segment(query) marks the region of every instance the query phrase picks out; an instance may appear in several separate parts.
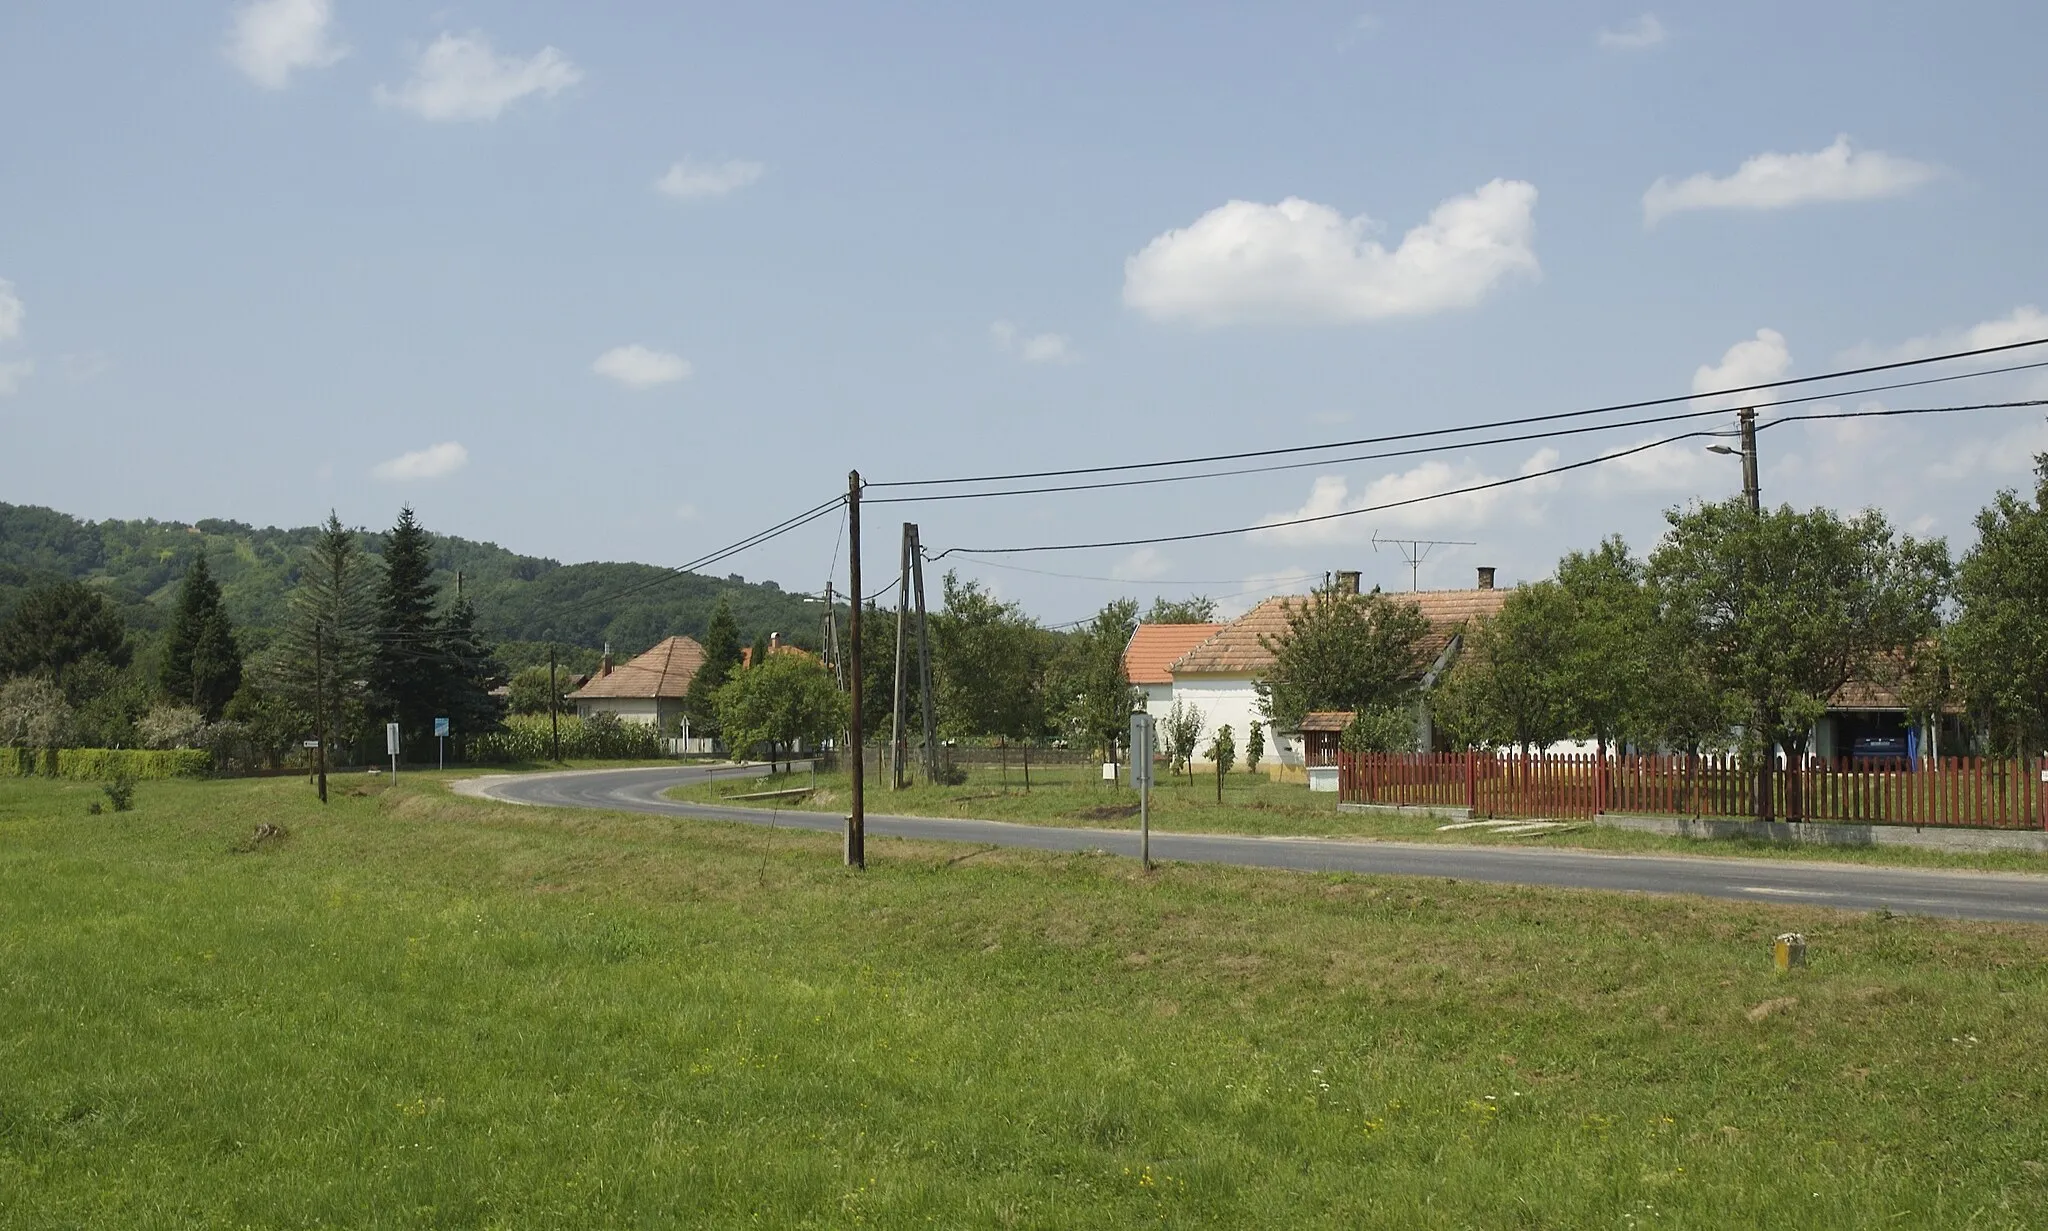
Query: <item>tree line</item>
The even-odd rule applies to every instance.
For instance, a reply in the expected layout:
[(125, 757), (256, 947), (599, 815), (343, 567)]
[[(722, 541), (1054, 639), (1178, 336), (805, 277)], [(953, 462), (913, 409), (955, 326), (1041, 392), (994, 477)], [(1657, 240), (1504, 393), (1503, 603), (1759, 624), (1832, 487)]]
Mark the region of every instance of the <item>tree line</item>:
[(0, 625), (0, 742), (23, 747), (204, 747), (223, 763), (278, 764), (289, 751), (324, 727), (330, 747), (359, 758), (383, 747), (375, 729), (396, 720), (407, 738), (407, 755), (424, 756), (432, 746), (432, 719), (447, 716), (457, 733), (482, 733), (496, 728), (502, 707), (492, 693), (505, 676), (468, 596), (435, 585), (431, 538), (406, 507), (375, 557), (364, 550), (358, 534), (331, 517), (304, 550), (292, 576), (282, 623), (253, 652), (230, 617), (206, 552), (195, 554), (184, 574), (170, 618), (158, 635), (130, 628), (101, 588), (69, 580), (28, 590)]

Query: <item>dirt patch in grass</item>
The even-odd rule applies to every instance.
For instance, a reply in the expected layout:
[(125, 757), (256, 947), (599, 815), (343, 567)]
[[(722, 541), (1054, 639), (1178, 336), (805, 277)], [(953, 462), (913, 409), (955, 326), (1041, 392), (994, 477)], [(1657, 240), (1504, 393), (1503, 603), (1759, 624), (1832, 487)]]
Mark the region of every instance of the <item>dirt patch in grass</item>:
[(1094, 820), (1126, 819), (1137, 816), (1140, 810), (1138, 805), (1102, 805), (1068, 812), (1064, 815), (1077, 819)]

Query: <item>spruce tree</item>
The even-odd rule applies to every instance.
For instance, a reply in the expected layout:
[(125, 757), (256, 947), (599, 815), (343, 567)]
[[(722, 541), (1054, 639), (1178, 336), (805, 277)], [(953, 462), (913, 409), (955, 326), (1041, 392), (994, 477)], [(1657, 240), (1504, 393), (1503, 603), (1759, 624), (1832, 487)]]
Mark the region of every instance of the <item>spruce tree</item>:
[[(353, 744), (366, 720), (366, 695), (358, 682), (365, 678), (371, 662), (375, 612), (374, 565), (348, 530), (333, 512), (306, 556), (288, 599), (288, 618), (267, 655), (269, 693), (299, 721), (306, 737), (326, 729), (332, 742)], [(326, 710), (324, 722), (316, 711)]]
[(435, 617), (430, 538), (407, 505), (385, 541), (384, 574), (376, 604), (376, 648), (370, 676), (373, 704), (380, 717), (399, 724), (402, 737), (415, 748), (430, 742), (435, 711), (447, 691), (449, 665), (440, 645), (442, 629)]
[(494, 651), (477, 627), (475, 609), (468, 599), (459, 597), (442, 620), (440, 643), (445, 662), (445, 686), (437, 716), (448, 717), (457, 736), (470, 736), (499, 728), (503, 707), (490, 691), (506, 682), (506, 674)]
[(719, 728), (713, 694), (729, 680), (741, 657), (741, 644), (737, 626), (725, 597), (721, 596), (711, 615), (701, 642), (704, 649), (704, 660), (690, 682), (685, 704), (693, 729), (714, 734)]
[(167, 697), (201, 711), (208, 721), (216, 721), (241, 684), (242, 664), (239, 649), (223, 605), (220, 588), (212, 577), (204, 554), (197, 555), (181, 586), (178, 605), (166, 634), (159, 681)]
[(768, 636), (764, 633), (757, 635), (748, 658), (749, 666), (759, 666), (767, 660), (770, 642)]

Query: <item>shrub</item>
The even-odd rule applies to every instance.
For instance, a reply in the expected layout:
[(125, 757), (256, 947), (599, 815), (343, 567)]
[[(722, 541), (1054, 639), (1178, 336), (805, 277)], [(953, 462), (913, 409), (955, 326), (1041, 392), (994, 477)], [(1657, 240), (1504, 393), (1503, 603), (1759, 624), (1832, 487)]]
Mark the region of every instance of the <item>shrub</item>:
[(81, 781), (104, 781), (125, 773), (138, 781), (207, 776), (213, 768), (212, 754), (202, 749), (155, 750), (68, 748), (51, 750), (0, 749), (0, 777), (48, 776)]
[(124, 769), (117, 771), (113, 779), (103, 784), (102, 789), (107, 798), (112, 811), (117, 813), (132, 811), (136, 782), (132, 774)]
[[(662, 755), (660, 736), (651, 726), (622, 722), (615, 715), (601, 714), (587, 720), (564, 716), (560, 721), (562, 755), (566, 759), (653, 759)], [(469, 760), (490, 763), (545, 762), (552, 758), (552, 739), (548, 715), (509, 715), (502, 730), (470, 737), (464, 747)]]

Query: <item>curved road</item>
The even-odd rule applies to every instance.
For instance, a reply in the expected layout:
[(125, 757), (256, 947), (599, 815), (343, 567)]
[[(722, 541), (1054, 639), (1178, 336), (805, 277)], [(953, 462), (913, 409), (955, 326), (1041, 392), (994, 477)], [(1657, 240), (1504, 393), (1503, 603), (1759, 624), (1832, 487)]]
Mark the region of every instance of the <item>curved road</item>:
[[(1559, 849), (1154, 832), (1151, 848), (1155, 859), (1283, 869), (1445, 878), (1578, 889), (1679, 894), (1970, 919), (2048, 923), (2048, 875), (1903, 869), (1853, 864), (1698, 856), (1621, 855)], [(725, 774), (756, 774), (759, 770), (661, 767), (495, 776), (457, 782), (456, 790), (505, 803), (618, 810), (843, 833), (844, 819), (834, 814), (684, 803), (664, 798), (665, 790)], [(1135, 857), (1139, 851), (1136, 831), (1052, 827), (979, 820), (903, 817), (869, 813), (866, 826), (871, 835), (1059, 851), (1098, 850)]]

